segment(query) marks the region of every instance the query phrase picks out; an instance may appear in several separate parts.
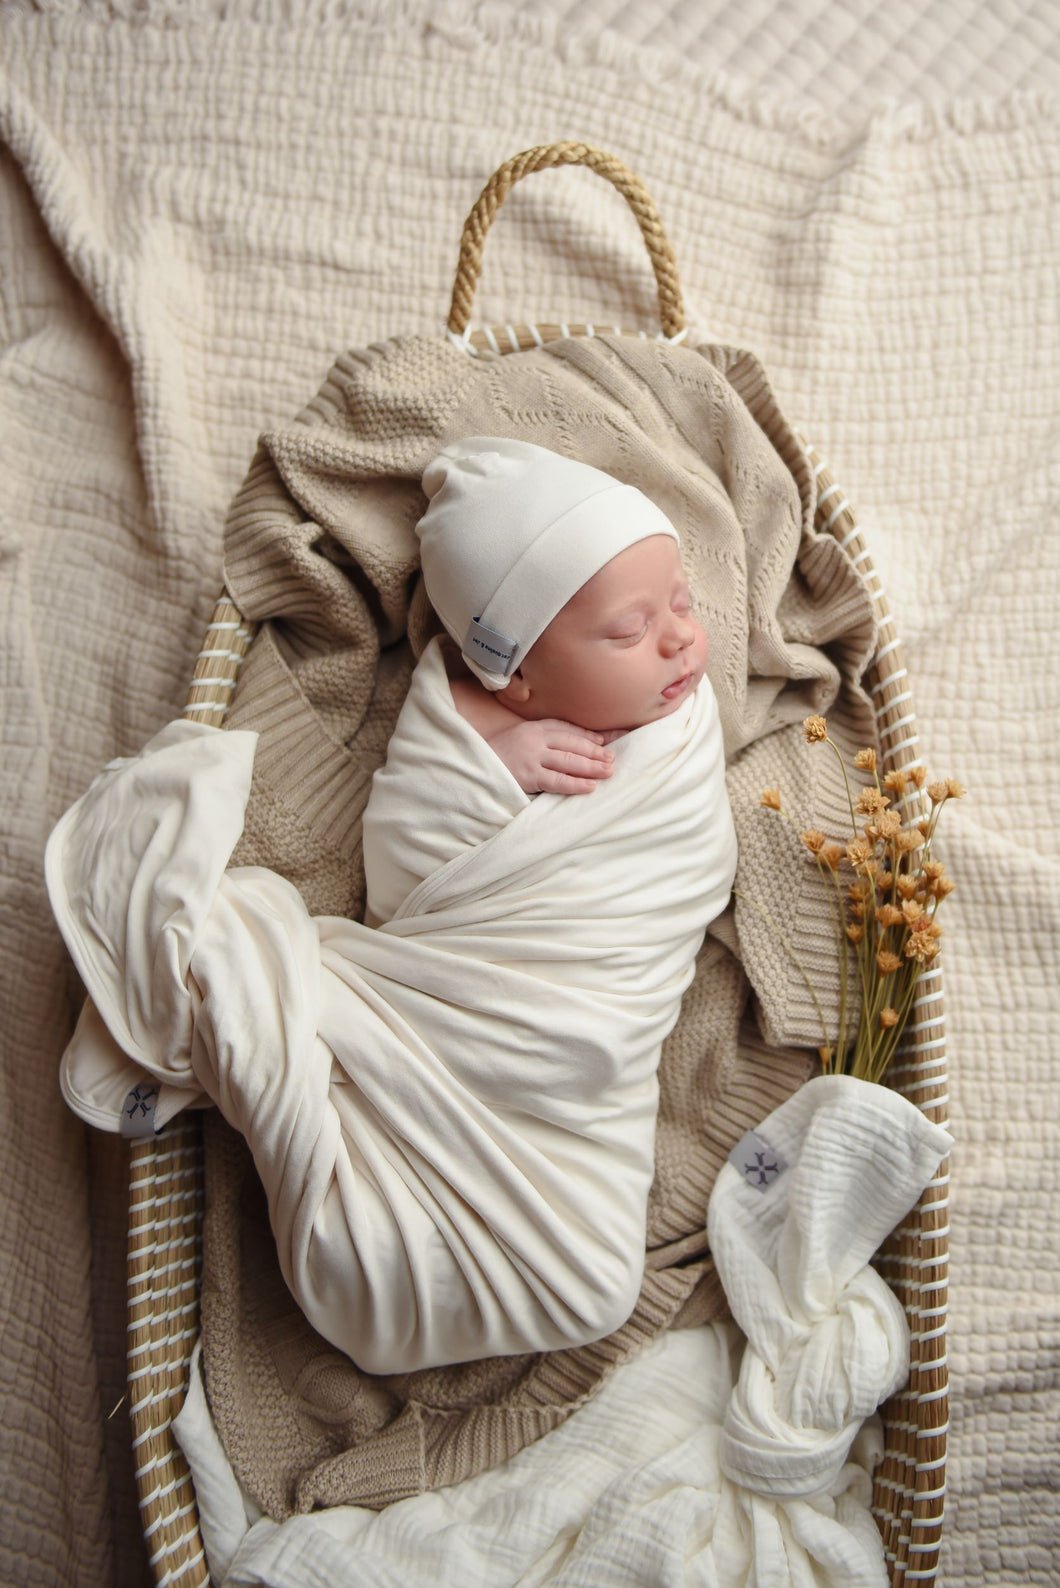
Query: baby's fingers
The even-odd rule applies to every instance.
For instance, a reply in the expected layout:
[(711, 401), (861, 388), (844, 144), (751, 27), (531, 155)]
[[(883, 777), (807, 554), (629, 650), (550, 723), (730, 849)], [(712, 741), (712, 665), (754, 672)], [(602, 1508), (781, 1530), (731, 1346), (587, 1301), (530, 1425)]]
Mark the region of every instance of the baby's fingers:
[(563, 749), (551, 745), (542, 758), (542, 767), (546, 770), (580, 779), (595, 780), (611, 776), (613, 772), (613, 757), (605, 751), (583, 754), (579, 750)]
[(612, 764), (615, 754), (591, 735), (580, 730), (550, 732), (547, 738), (544, 759), (548, 764), (559, 764), (558, 757), (564, 754), (572, 755), (594, 764)]
[(588, 777), (580, 777), (546, 768), (540, 773), (540, 791), (566, 795), (591, 794), (597, 785), (595, 779)]

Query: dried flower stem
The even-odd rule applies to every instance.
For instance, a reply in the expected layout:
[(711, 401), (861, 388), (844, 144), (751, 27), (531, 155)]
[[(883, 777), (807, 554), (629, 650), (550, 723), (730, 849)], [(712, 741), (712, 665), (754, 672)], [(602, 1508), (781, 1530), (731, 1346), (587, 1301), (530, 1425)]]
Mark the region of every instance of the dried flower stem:
[[(966, 791), (952, 778), (929, 784), (930, 811), (918, 819), (901, 812), (910, 783), (921, 792), (927, 777), (919, 763), (909, 768), (888, 770), (882, 788), (874, 749), (860, 750), (853, 765), (872, 774), (873, 784), (862, 787), (855, 801), (842, 752), (828, 734), (825, 718), (811, 715), (803, 724), (807, 743), (828, 743), (842, 770), (853, 834), (845, 849), (816, 829), (799, 834), (814, 859), (834, 905), (839, 987), (838, 1031), (834, 1049), (829, 1042), (825, 1017), (813, 985), (792, 944), (778, 930), (772, 918), (752, 899), (745, 900), (773, 926), (809, 990), (826, 1037), (820, 1051), (824, 1069), (882, 1081), (901, 1041), (913, 1005), (919, 978), (938, 952), (937, 910), (954, 885), (942, 864), (930, 857), (941, 806)], [(797, 827), (782, 807), (779, 787), (765, 791), (761, 804)], [(849, 963), (852, 945), (860, 995), (857, 1009), (852, 1008)], [(838, 874), (841, 862), (852, 868), (854, 879), (844, 894)]]

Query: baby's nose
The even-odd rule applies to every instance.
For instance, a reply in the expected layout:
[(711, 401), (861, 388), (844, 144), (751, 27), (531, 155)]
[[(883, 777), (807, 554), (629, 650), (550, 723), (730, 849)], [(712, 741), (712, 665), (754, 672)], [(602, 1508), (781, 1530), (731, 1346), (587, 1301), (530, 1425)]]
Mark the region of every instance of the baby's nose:
[(695, 625), (690, 617), (671, 613), (671, 620), (665, 631), (664, 644), (669, 654), (674, 654), (691, 644), (695, 634)]

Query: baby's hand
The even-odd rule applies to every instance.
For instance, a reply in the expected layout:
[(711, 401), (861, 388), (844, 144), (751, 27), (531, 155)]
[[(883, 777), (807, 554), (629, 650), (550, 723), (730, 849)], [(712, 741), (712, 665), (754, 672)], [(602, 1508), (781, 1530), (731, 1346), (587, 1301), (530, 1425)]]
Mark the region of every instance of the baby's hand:
[(613, 752), (604, 747), (605, 736), (558, 719), (544, 719), (535, 721), (521, 721), (490, 735), (488, 743), (526, 793), (549, 792), (563, 794), (587, 794), (594, 790), (597, 780), (609, 777), (613, 771)]

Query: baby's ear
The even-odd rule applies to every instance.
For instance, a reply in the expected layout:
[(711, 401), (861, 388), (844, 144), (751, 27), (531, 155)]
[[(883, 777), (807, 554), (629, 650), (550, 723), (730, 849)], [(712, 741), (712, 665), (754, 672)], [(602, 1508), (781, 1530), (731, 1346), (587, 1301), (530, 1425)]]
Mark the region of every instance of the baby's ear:
[(497, 697), (505, 705), (524, 704), (530, 699), (530, 689), (520, 670), (516, 669), (504, 689), (498, 692)]

